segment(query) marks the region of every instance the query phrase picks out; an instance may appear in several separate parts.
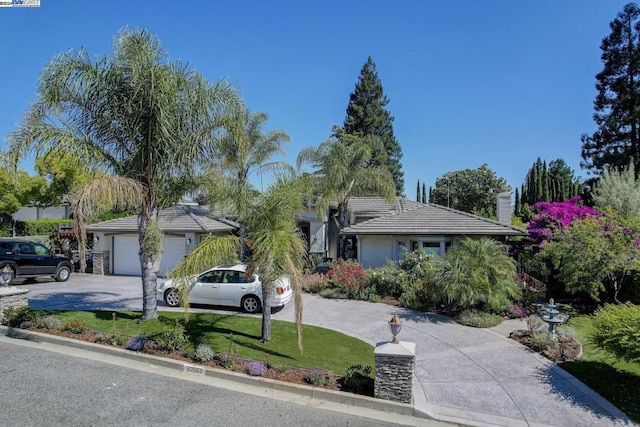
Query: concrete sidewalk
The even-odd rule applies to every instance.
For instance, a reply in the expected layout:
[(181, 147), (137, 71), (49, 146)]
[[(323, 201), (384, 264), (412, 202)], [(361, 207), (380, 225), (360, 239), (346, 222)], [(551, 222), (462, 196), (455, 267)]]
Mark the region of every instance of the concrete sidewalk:
[[(304, 295), (304, 323), (339, 331), (374, 345), (391, 338), (387, 322), (395, 313), (403, 320), (403, 326), (399, 339), (416, 343), (416, 370), (414, 380), (414, 408), (416, 412), (435, 419), (470, 425), (533, 426), (590, 426), (633, 425), (626, 415), (603, 398), (562, 369), (516, 342), (506, 337), (509, 331), (523, 327), (523, 321), (507, 321), (493, 330), (473, 328), (460, 325), (448, 317), (414, 311), (382, 304), (375, 304), (359, 301), (331, 300), (309, 295)], [(293, 307), (287, 307), (283, 312), (276, 314), (274, 318), (293, 321)]]
[[(387, 322), (395, 313), (403, 320), (403, 327), (399, 336), (400, 340), (416, 343), (416, 370), (414, 378), (414, 410), (416, 414), (439, 420), (469, 425), (534, 426), (590, 426), (633, 425), (626, 415), (565, 371), (518, 343), (507, 338), (509, 331), (523, 327), (522, 321), (507, 321), (492, 329), (480, 329), (463, 326), (447, 317), (390, 306), (359, 301), (330, 300), (305, 293), (303, 323), (335, 330), (360, 339), (372, 345), (390, 340), (391, 336)], [(140, 277), (72, 275), (72, 280), (64, 284), (50, 283), (28, 284), (30, 305), (35, 308), (64, 309), (121, 309), (140, 310), (142, 302)], [(280, 320), (295, 321), (293, 303), (271, 317)], [(235, 310), (225, 313), (243, 315)]]

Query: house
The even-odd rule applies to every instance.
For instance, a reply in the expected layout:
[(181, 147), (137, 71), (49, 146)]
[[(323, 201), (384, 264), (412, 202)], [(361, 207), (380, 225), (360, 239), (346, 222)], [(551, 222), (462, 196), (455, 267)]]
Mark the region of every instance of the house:
[(460, 240), (467, 237), (491, 237), (504, 242), (516, 236), (527, 236), (526, 231), (510, 225), (510, 210), (499, 204), (510, 203), (510, 196), (498, 197), (499, 215), (509, 215), (495, 221), (439, 205), (410, 202), (398, 203), (395, 210), (390, 208), (390, 213), (355, 224), (342, 230), (340, 234), (348, 239), (347, 247), (351, 249), (351, 255), (366, 267), (378, 267), (384, 265), (388, 260), (397, 261), (402, 258), (403, 250), (413, 251), (421, 248), (430, 254), (443, 254), (449, 247), (457, 245)]
[[(163, 240), (163, 251), (160, 267), (158, 274), (163, 277), (176, 266), (180, 259), (193, 250), (197, 244), (210, 235), (224, 235), (233, 232), (238, 229), (238, 224), (225, 218), (211, 218), (208, 209), (201, 206), (184, 204), (161, 210), (158, 217), (159, 226), (164, 235)], [(118, 275), (140, 275), (141, 269), (139, 255), (138, 228), (138, 220), (137, 215), (101, 222), (87, 226), (87, 231), (94, 234), (94, 265), (96, 255), (101, 258), (102, 270), (93, 268), (95, 273), (110, 273)]]

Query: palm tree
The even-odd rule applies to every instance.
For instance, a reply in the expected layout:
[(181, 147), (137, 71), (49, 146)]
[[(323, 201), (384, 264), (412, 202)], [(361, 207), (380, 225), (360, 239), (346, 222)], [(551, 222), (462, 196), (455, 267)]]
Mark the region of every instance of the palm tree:
[(79, 238), (84, 239), (83, 227), (99, 210), (115, 205), (120, 208), (131, 207), (138, 211), (138, 228), (143, 296), (142, 320), (157, 317), (156, 292), (156, 276), (159, 266), (162, 248), (157, 216), (160, 209), (178, 201), (182, 196), (197, 187), (201, 167), (215, 155), (217, 134), (223, 124), (223, 119), (241, 105), (236, 89), (223, 81), (211, 85), (190, 67), (170, 60), (157, 38), (144, 29), (125, 29), (115, 36), (112, 55), (94, 59), (83, 49), (59, 54), (42, 70), (38, 86), (38, 99), (28, 111), (19, 129), (11, 135), (7, 158), (9, 164), (15, 169), (21, 158), (30, 153), (43, 154), (60, 149), (73, 154), (84, 163), (110, 173), (87, 185), (76, 194), (74, 213), (79, 230)]
[(434, 271), (433, 280), (442, 298), (450, 304), (458, 305), (466, 308), (481, 303), (489, 303), (493, 298), (504, 296), (511, 298), (520, 298), (518, 286), (515, 281), (516, 275), (516, 268), (515, 261), (507, 254), (505, 246), (487, 237), (479, 239), (466, 239), (462, 241), (460, 246), (452, 248), (442, 257), (435, 257), (432, 261), (434, 265)]
[[(212, 205), (234, 216), (240, 225), (240, 236), (209, 237), (193, 250), (171, 274), (175, 277), (187, 277), (219, 263), (241, 260), (249, 265), (248, 275), (258, 268), (263, 286), (263, 306), (262, 341), (270, 340), (271, 312), (269, 295), (272, 290), (271, 284), (282, 275), (289, 276), (294, 289), (298, 333), (301, 341), (301, 321), (302, 311), (301, 288), (302, 255), (305, 251), (303, 238), (294, 218), (303, 210), (303, 200), (310, 188), (308, 177), (297, 176), (286, 162), (269, 161), (275, 154), (283, 154), (282, 143), (290, 141), (285, 131), (277, 130), (264, 133), (262, 129), (268, 117), (265, 113), (249, 113), (245, 110), (225, 119), (226, 135), (220, 140), (220, 157), (212, 162), (208, 192)], [(276, 172), (275, 178), (265, 195), (260, 193), (249, 180), (250, 174), (264, 170)], [(187, 283), (182, 283), (184, 306), (188, 307)]]
[[(371, 166), (372, 147), (381, 144), (379, 140), (373, 136), (363, 137), (356, 135), (346, 134), (340, 127), (334, 127), (333, 131), (337, 138), (325, 141), (317, 147), (307, 147), (300, 152), (297, 159), (298, 167), (308, 163), (315, 169), (312, 175), (315, 182), (315, 189), (314, 196), (316, 208), (320, 215), (324, 215), (332, 204), (337, 203), (338, 224), (341, 229), (349, 225), (348, 203), (351, 196), (382, 196), (389, 200), (393, 199), (395, 195), (395, 184), (392, 176), (385, 166)], [(339, 239), (339, 257), (344, 257), (345, 245), (344, 237)]]

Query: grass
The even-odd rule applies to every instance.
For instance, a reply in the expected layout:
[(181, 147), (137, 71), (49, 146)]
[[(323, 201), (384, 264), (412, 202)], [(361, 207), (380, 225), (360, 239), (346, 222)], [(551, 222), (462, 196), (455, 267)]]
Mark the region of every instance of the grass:
[[(236, 350), (238, 357), (262, 361), (268, 360), (272, 364), (305, 368), (320, 367), (326, 371), (341, 375), (345, 375), (347, 367), (358, 364), (374, 366), (374, 358), (372, 346), (362, 341), (331, 330), (307, 325), (303, 325), (303, 334), (304, 354), (299, 353), (294, 323), (272, 320), (271, 340), (266, 343), (261, 343), (261, 319), (253, 317), (226, 315), (191, 313), (185, 329), (194, 347), (201, 343), (209, 344), (216, 353), (230, 352), (231, 343)], [(176, 321), (183, 321), (183, 313), (173, 312), (161, 312), (158, 319), (151, 319), (139, 324), (140, 312), (116, 312), (115, 328), (112, 311), (62, 311), (54, 313), (64, 321), (77, 320), (84, 322), (94, 331), (124, 334), (128, 336), (144, 336), (150, 338), (175, 327)]]
[(589, 316), (578, 316), (570, 318), (569, 324), (575, 329), (578, 338), (584, 348), (582, 357), (576, 361), (564, 363), (560, 366), (593, 389), (627, 414), (635, 423), (640, 423), (640, 370), (640, 363), (631, 363), (617, 360), (612, 356), (594, 346), (589, 339), (589, 335), (592, 329), (591, 320)]

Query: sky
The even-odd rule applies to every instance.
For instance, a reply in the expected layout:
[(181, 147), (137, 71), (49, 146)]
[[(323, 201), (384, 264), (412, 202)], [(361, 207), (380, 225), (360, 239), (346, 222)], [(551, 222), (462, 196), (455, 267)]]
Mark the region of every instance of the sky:
[[(124, 27), (145, 28), (158, 37), (172, 59), (187, 62), (213, 83), (222, 78), (236, 85), (250, 110), (268, 113), (267, 129), (284, 129), (291, 137), (284, 160), (294, 164), (298, 151), (330, 138), (332, 125), (343, 125), (349, 98), (368, 55), (374, 59), (392, 117), (395, 136), (402, 148), (406, 197), (415, 198), (417, 180), (433, 187), (437, 178), (448, 172), (487, 165), (514, 189), (522, 184), (527, 172), (538, 157), (550, 162), (561, 157), (582, 179), (590, 176), (580, 168), (581, 135), (596, 130), (592, 117), (596, 74), (602, 70), (600, 42), (609, 32), (609, 24), (628, 1), (608, 0), (548, 0), (526, 1), (502, 0), (364, 0), (282, 1), (278, 0), (192, 1), (101, 1), (41, 0), (39, 8), (0, 8), (0, 140), (6, 149), (6, 136), (17, 127), (29, 105), (35, 99), (38, 74), (55, 54), (83, 47), (92, 55), (110, 54), (114, 35)], [(21, 168), (33, 173), (32, 159), (24, 159)]]

